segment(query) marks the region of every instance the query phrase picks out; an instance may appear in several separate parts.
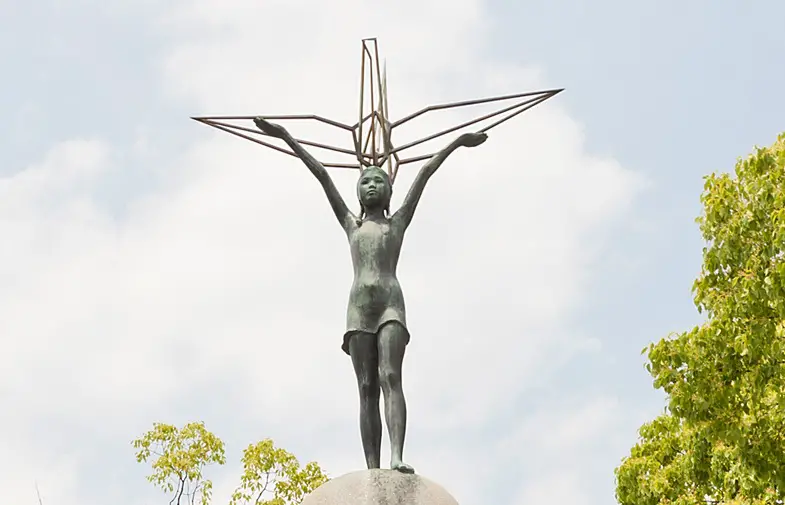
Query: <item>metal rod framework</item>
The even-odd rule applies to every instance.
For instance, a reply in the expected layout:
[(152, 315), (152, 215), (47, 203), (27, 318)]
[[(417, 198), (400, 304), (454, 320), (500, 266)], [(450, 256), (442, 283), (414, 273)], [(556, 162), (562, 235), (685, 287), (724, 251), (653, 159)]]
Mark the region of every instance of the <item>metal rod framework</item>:
[[(296, 139), (300, 144), (355, 157), (357, 163), (321, 162), (325, 167), (361, 170), (365, 167), (373, 165), (383, 167), (386, 162), (389, 178), (394, 182), (401, 165), (427, 160), (435, 155), (437, 151), (401, 159), (399, 154), (411, 148), (425, 143), (452, 132), (507, 114), (488, 125), (481, 126), (479, 132), (485, 132), (517, 116), (563, 91), (563, 88), (504, 95), (427, 106), (394, 122), (390, 122), (387, 94), (386, 63), (382, 73), (377, 40), (373, 38), (362, 39), (362, 52), (358, 123), (350, 125), (314, 114), (252, 116), (248, 115), (191, 117), (199, 122), (274, 150), (296, 157), (294, 151), (263, 140), (270, 137), (257, 129), (253, 123), (255, 117), (276, 121), (302, 120), (319, 122), (351, 133), (354, 150), (303, 139)], [(517, 100), (513, 104), (396, 147), (392, 144), (392, 135), (395, 128), (433, 111), (499, 102)], [(234, 122), (250, 122), (250, 127), (231, 123)], [(366, 97), (370, 99), (369, 107), (370, 111), (366, 113)], [(366, 82), (366, 67), (370, 72)], [(368, 122), (367, 133), (364, 126)]]

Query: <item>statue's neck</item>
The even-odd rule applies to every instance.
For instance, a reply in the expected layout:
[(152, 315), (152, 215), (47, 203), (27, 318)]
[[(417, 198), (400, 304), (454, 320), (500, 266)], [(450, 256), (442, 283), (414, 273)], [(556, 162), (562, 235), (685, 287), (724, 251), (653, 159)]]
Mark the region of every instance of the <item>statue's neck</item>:
[(371, 221), (388, 220), (383, 209), (374, 209), (370, 210), (366, 209), (365, 216), (364, 220)]

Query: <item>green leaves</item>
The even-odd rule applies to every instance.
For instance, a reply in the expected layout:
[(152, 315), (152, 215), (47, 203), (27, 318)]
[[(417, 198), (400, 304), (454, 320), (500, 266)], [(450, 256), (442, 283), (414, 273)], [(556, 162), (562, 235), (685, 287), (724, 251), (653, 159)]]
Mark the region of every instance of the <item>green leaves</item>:
[(184, 503), (195, 503), (198, 496), (200, 505), (209, 505), (212, 489), (212, 482), (203, 478), (202, 469), (211, 463), (225, 464), (224, 443), (205, 428), (204, 423), (187, 423), (181, 430), (171, 425), (155, 423), (153, 429), (131, 443), (137, 451), (136, 458), (138, 462), (147, 462), (152, 456), (152, 474), (147, 477), (149, 481), (166, 492), (174, 495), (171, 502), (177, 505)]
[[(169, 505), (209, 505), (212, 495), (212, 481), (204, 478), (202, 469), (211, 464), (223, 465), (226, 461), (223, 442), (205, 428), (204, 424), (193, 422), (179, 429), (171, 425), (155, 423), (152, 430), (132, 442), (138, 463), (151, 461), (152, 473), (146, 478), (157, 487), (172, 495)], [(328, 480), (317, 463), (311, 462), (302, 468), (295, 456), (281, 448), (275, 448), (271, 440), (267, 439), (256, 444), (248, 445), (243, 454), (243, 472), (240, 485), (231, 497), (230, 505), (298, 505), (307, 494)]]
[(664, 415), (640, 429), (640, 440), (617, 470), (617, 498), (622, 505), (705, 503), (705, 496), (722, 504), (767, 505), (785, 497), (785, 329), (785, 133), (769, 148), (760, 148), (736, 165), (735, 174), (707, 175), (701, 200), (704, 210), (697, 222), (705, 240), (702, 271), (693, 285), (694, 301), (699, 311), (707, 315), (707, 322), (686, 332), (672, 335), (648, 347), (646, 368), (654, 379), (654, 385), (668, 393), (668, 409)]
[(319, 465), (312, 462), (301, 468), (299, 462), (292, 454), (281, 448), (275, 448), (271, 440), (267, 439), (256, 444), (248, 445), (243, 454), (243, 473), (240, 485), (233, 495), (229, 505), (295, 505), (301, 502), (303, 497), (328, 480)]

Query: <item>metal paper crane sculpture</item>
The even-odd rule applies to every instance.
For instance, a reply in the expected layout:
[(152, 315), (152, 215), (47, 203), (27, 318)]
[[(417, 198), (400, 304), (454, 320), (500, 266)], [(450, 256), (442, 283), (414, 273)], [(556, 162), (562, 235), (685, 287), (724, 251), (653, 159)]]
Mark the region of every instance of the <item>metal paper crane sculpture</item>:
[[(369, 166), (386, 166), (390, 181), (394, 182), (400, 166), (429, 159), (437, 153), (432, 153), (405, 158), (401, 155), (409, 149), (445, 135), (482, 122), (488, 122), (477, 132), (484, 133), (563, 91), (558, 89), (521, 93), (428, 106), (394, 122), (390, 122), (387, 95), (386, 68), (382, 68), (379, 59), (378, 45), (375, 38), (362, 39), (362, 56), (358, 121), (351, 125), (312, 114), (291, 115), (215, 116), (193, 117), (194, 120), (283, 153), (296, 156), (292, 150), (270, 143), (274, 140), (254, 126), (253, 121), (256, 117), (276, 121), (303, 120), (317, 121), (346, 131), (351, 134), (354, 150), (303, 139), (297, 139), (300, 144), (356, 157), (357, 163), (345, 163), (320, 161), (326, 167), (362, 169)], [(507, 103), (497, 110), (400, 146), (395, 146), (392, 141), (393, 133), (398, 127), (432, 111), (486, 104), (494, 102)]]

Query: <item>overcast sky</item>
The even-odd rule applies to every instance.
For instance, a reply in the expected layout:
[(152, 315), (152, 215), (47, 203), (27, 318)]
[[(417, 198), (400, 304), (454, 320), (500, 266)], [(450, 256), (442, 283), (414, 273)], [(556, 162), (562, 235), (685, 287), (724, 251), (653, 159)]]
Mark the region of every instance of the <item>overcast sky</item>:
[[(398, 272), (406, 295), (412, 337), (403, 372), (410, 417), (405, 457), (421, 474), (444, 485), (463, 505), (490, 503), (517, 505), (605, 505), (613, 502), (613, 470), (635, 441), (637, 427), (665, 405), (642, 367), (641, 349), (650, 342), (699, 322), (689, 289), (699, 268), (701, 242), (695, 223), (704, 173), (732, 170), (735, 160), (785, 130), (784, 2), (510, 0), (287, 1), (220, 0), (0, 1), (0, 154), (0, 504), (36, 504), (36, 481), (46, 505), (146, 505), (169, 500), (143, 479), (149, 469), (135, 463), (130, 441), (158, 421), (179, 424), (198, 419), (227, 442), (228, 465), (206, 471), (215, 483), (215, 504), (224, 504), (239, 480), (239, 457), (246, 444), (268, 437), (335, 476), (364, 467), (357, 423), (357, 395), (350, 360), (340, 349), (351, 271), (348, 248), (318, 184), (298, 161), (189, 121), (192, 115), (317, 113), (349, 123), (356, 117), (361, 37), (376, 36), (388, 64), (390, 113), (396, 119), (430, 103), (557, 87), (567, 91), (493, 131), (483, 147), (456, 152), (430, 182), (406, 241)], [(466, 116), (469, 111), (422, 119), (400, 142)], [(353, 209), (356, 172), (331, 172)], [(399, 203), (418, 166), (408, 166), (396, 182), (393, 206)], [(292, 133), (329, 141), (331, 133), (305, 126), (291, 126)]]

